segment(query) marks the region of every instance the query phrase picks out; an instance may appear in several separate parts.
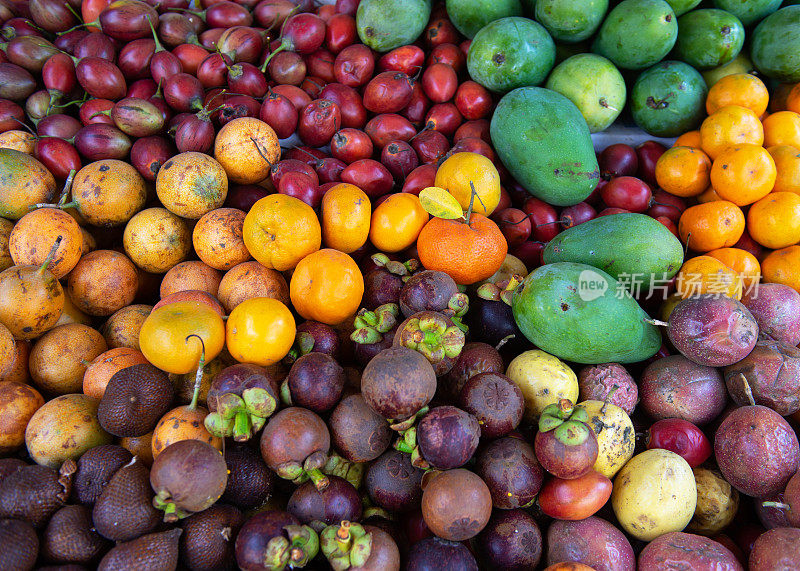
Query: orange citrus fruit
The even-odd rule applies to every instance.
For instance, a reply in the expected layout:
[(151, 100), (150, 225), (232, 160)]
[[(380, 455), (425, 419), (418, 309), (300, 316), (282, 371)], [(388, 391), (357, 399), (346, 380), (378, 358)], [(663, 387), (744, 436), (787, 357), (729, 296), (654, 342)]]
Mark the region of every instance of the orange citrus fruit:
[(399, 252), (413, 245), (422, 229), (429, 219), (429, 215), (422, 206), (418, 196), (408, 193), (398, 193), (392, 195), (375, 208), (372, 214), (369, 233), (369, 239), (376, 248), (383, 252)]
[(739, 73), (725, 76), (718, 80), (709, 90), (706, 101), (706, 109), (709, 115), (728, 105), (738, 105), (752, 110), (756, 116), (760, 117), (767, 109), (769, 101), (769, 93), (765, 84), (756, 76), (746, 73)]
[(364, 281), (359, 267), (350, 256), (334, 249), (322, 249), (305, 257), (297, 264), (290, 281), (290, 298), (295, 309), (302, 317), (331, 325), (337, 325), (356, 313), (360, 305), (364, 290)]
[(800, 149), (792, 146), (784, 145), (769, 147), (768, 151), (775, 162), (777, 174), (773, 192), (783, 192), (783, 191), (800, 193)]
[(662, 154), (656, 163), (655, 174), (658, 185), (665, 191), (677, 196), (684, 197), (695, 196), (701, 194), (707, 189), (710, 182), (711, 161), (703, 151), (697, 148), (687, 147), (672, 147)]
[(360, 248), (367, 240), (369, 235), (371, 214), (371, 206), (369, 198), (361, 189), (354, 185), (346, 183), (341, 183), (332, 187), (324, 194), (321, 204), (322, 241), (325, 246), (346, 253), (350, 253)]
[(732, 246), (736, 243), (744, 232), (745, 224), (745, 217), (740, 208), (732, 202), (724, 200), (719, 200), (696, 205), (688, 208), (682, 213), (678, 226), (679, 234), (682, 242), (687, 244), (693, 251), (704, 252)]
[(747, 215), (747, 229), (754, 240), (763, 246), (772, 249), (780, 249), (800, 242), (800, 194), (792, 192), (772, 192), (751, 206)]
[(750, 144), (742, 144), (729, 147), (720, 153), (714, 161), (710, 174), (711, 184), (719, 196), (724, 200), (728, 200), (739, 206), (751, 204), (764, 197), (773, 189), (777, 174), (775, 163), (768, 151), (761, 146)]
[(750, 109), (736, 105), (729, 105), (717, 110), (703, 121), (700, 128), (702, 150), (713, 160), (723, 151), (730, 146), (748, 143), (762, 146), (764, 139), (763, 126), (758, 116)]

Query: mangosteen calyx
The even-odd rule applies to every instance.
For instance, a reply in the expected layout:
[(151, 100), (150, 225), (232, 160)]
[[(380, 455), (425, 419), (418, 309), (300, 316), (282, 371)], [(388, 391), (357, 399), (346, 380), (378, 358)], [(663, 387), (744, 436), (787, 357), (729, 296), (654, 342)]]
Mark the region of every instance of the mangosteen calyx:
[(273, 537), (267, 544), (264, 556), (264, 567), (271, 571), (282, 571), (287, 568), (303, 568), (319, 553), (319, 538), (316, 532), (308, 525), (288, 525), (283, 528), (285, 535)]
[(577, 446), (581, 444), (589, 437), (588, 414), (583, 407), (574, 405), (569, 399), (562, 399), (557, 403), (545, 407), (539, 420), (539, 432), (546, 432), (553, 431), (553, 436), (561, 443), (568, 446)]
[(164, 511), (164, 516), (163, 521), (166, 523), (174, 523), (181, 519), (188, 517), (192, 513), (179, 508), (172, 498), (168, 491), (164, 490), (160, 490), (153, 499), (153, 506), (157, 509)]
[(354, 320), (354, 330), (350, 338), (355, 342), (361, 344), (372, 344), (380, 342), (383, 338), (383, 335), (391, 330), (397, 323), (397, 319), (400, 314), (400, 309), (398, 305), (394, 303), (388, 303), (377, 307), (374, 311), (370, 311), (365, 308), (361, 308), (358, 312)]
[(216, 411), (207, 415), (204, 421), (206, 429), (212, 434), (220, 438), (232, 437), (237, 442), (247, 441), (261, 429), (277, 407), (277, 400), (268, 390), (258, 387), (252, 387), (244, 390), (240, 396), (234, 393), (226, 393), (216, 397)]
[(401, 452), (411, 454), (411, 462), (413, 466), (425, 470), (431, 468), (430, 464), (422, 457), (417, 441), (417, 431), (416, 427), (411, 427), (401, 433), (401, 437), (394, 443), (394, 448)]
[(404, 278), (410, 277), (413, 273), (419, 270), (421, 266), (420, 262), (416, 259), (410, 259), (405, 262), (401, 262), (389, 259), (387, 255), (383, 253), (376, 253), (371, 256), (372, 262), (377, 266), (391, 273)]
[(409, 318), (405, 325), (399, 333), (401, 345), (419, 352), (434, 365), (448, 358), (454, 359), (458, 357), (462, 350), (466, 340), (464, 332), (457, 326), (448, 324), (448, 318), (444, 315), (437, 312), (427, 312), (418, 318), (414, 317)]
[(494, 283), (488, 282), (481, 285), (476, 292), (479, 298), (488, 301), (501, 301), (510, 306), (512, 302), (514, 292), (524, 279), (521, 275), (515, 274), (508, 279)]
[(331, 452), (324, 467), (322, 468), (322, 472), (329, 476), (337, 476), (344, 479), (353, 485), (356, 489), (360, 489), (365, 472), (366, 464), (360, 463), (352, 462), (344, 458), (335, 452)]
[(371, 555), (372, 545), (372, 536), (362, 525), (344, 520), (338, 525), (327, 526), (320, 535), (320, 543), (321, 549), (334, 571), (345, 571), (353, 567), (363, 567)]
[(276, 467), (275, 471), (281, 478), (289, 480), (296, 484), (300, 484), (311, 479), (318, 491), (322, 491), (327, 488), (329, 484), (329, 480), (326, 474), (322, 471), (328, 460), (328, 455), (318, 451), (313, 453), (306, 458), (303, 464), (293, 461), (286, 462)]

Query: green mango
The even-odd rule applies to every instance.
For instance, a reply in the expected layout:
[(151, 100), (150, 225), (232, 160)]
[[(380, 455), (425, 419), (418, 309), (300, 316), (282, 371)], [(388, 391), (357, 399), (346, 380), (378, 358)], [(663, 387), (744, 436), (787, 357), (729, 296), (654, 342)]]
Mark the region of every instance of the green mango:
[(622, 0), (608, 15), (601, 26), (592, 48), (594, 52), (608, 58), (619, 68), (635, 70), (647, 68), (662, 60), (672, 49), (676, 41), (678, 32), (677, 19), (670, 5), (664, 0)]
[(555, 61), (555, 44), (545, 28), (535, 21), (521, 17), (507, 17), (491, 22), (480, 30), (473, 39), (468, 52), (467, 65), (471, 78), (491, 91), (504, 93), (516, 88), (541, 84), (553, 68)]
[(683, 247), (679, 240), (661, 223), (647, 215), (635, 213), (621, 213), (596, 218), (565, 230), (549, 241), (543, 252), (543, 260), (545, 264), (557, 262), (577, 262), (587, 264), (603, 270), (616, 279), (624, 283), (632, 291), (650, 291), (655, 286), (663, 285), (678, 272), (683, 262)]
[(446, 9), (451, 21), (458, 31), (468, 38), (473, 38), (478, 31), (490, 22), (501, 18), (513, 16), (522, 16), (522, 6), (519, 0), (446, 0)]
[(688, 64), (677, 61), (663, 61), (642, 73), (637, 79), (631, 91), (631, 110), (635, 123), (649, 134), (660, 137), (675, 137), (697, 127), (705, 116), (705, 101), (708, 91), (705, 81), (700, 73)]
[(787, 83), (793, 83), (800, 82), (800, 4), (783, 8), (766, 17), (755, 29), (753, 33), (750, 56), (756, 68), (768, 77)]
[(536, 87), (523, 87), (510, 92), (501, 99), (496, 108), (490, 124), (490, 135), (497, 154), (513, 176), (529, 193), (553, 205), (564, 206), (575, 204), (582, 201), (590, 195), (599, 181), (599, 169), (588, 126), (579, 109), (566, 97), (554, 91)]
[(682, 14), (686, 13), (694, 8), (699, 4), (700, 4), (701, 0), (666, 0), (670, 5), (677, 16), (681, 16)]
[(512, 311), (520, 331), (537, 347), (562, 359), (583, 364), (594, 364), (611, 362), (630, 363), (642, 361), (654, 355), (660, 348), (662, 341), (659, 329), (649, 321), (649, 317), (623, 286), (604, 271), (585, 264), (569, 262), (558, 262), (539, 267), (529, 274), (513, 294)]
[(572, 101), (578, 108), (586, 121), (591, 133), (601, 132), (611, 125), (623, 110), (626, 100), (626, 87), (624, 79), (619, 71), (610, 60), (596, 54), (582, 53), (571, 57), (554, 67), (544, 87), (562, 94)]
[(589, 38), (601, 24), (608, 9), (609, 0), (538, 0), (535, 7), (535, 17), (548, 31), (556, 41), (572, 43)]
[(744, 44), (745, 34), (744, 27), (739, 19), (732, 14), (723, 10), (713, 9), (700, 9), (689, 12), (678, 19), (678, 37), (675, 48), (675, 52), (678, 58), (699, 70), (708, 70), (725, 64), (733, 60), (740, 52)]
[[(714, 0), (714, 5), (718, 8), (725, 10), (733, 14), (739, 18), (746, 27), (756, 23), (777, 10), (781, 5), (781, 0)], [(787, 5), (791, 3), (787, 1)]]
[(357, 32), (362, 43), (379, 52), (386, 52), (401, 46), (413, 43), (423, 31), (430, 17), (431, 11), (431, 0), (361, 0), (356, 13)]

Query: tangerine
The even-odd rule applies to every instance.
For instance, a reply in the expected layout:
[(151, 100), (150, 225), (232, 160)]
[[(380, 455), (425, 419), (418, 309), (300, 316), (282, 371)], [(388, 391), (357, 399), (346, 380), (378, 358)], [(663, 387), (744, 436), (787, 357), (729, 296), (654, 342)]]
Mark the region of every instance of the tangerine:
[(761, 279), (761, 270), (759, 261), (752, 253), (740, 248), (733, 247), (731, 248), (722, 248), (708, 252), (707, 255), (716, 259), (739, 274), (743, 283), (743, 287), (749, 289), (755, 287)]
[(773, 192), (793, 192), (800, 193), (800, 151), (796, 147), (784, 145), (770, 147), (767, 149), (774, 161), (776, 166), (776, 180), (773, 188)]
[(710, 174), (711, 183), (718, 196), (739, 206), (743, 206), (754, 203), (770, 193), (774, 186), (777, 174), (775, 163), (768, 151), (760, 146), (752, 144), (743, 144), (729, 147), (720, 153), (714, 161)]
[(781, 249), (800, 242), (800, 194), (792, 192), (772, 192), (751, 206), (747, 215), (747, 227), (752, 238), (762, 246), (772, 249)]
[(710, 87), (706, 101), (706, 109), (709, 116), (725, 106), (736, 105), (750, 109), (758, 118), (766, 112), (769, 101), (769, 92), (765, 84), (757, 77), (748, 73), (737, 73), (722, 77)]
[(683, 146), (675, 146), (663, 153), (656, 163), (655, 175), (658, 185), (665, 191), (677, 196), (684, 197), (695, 196), (701, 194), (707, 189), (710, 182), (711, 161), (705, 153), (698, 148)]
[(338, 325), (357, 312), (364, 292), (364, 281), (359, 267), (350, 256), (334, 249), (322, 249), (307, 256), (298, 263), (290, 281), (290, 298), (295, 309), (304, 319), (317, 321), (330, 325)]
[(717, 110), (703, 121), (700, 128), (702, 150), (713, 160), (729, 146), (748, 143), (762, 146), (764, 139), (763, 126), (758, 116), (750, 109), (736, 105), (728, 105)]
[(763, 120), (764, 134), (764, 147), (770, 147), (780, 145), (789, 145), (800, 149), (800, 114), (790, 111), (780, 111), (770, 115)]
[(743, 283), (740, 274), (716, 258), (708, 255), (701, 255), (685, 261), (676, 277), (676, 291), (684, 299), (704, 294), (719, 295), (724, 295), (738, 300), (741, 299)]
[(429, 215), (422, 206), (418, 196), (410, 193), (397, 193), (390, 196), (374, 209), (372, 215), (369, 236), (371, 242), (379, 251), (392, 253), (404, 250), (414, 244), (422, 229), (429, 219)]
[(800, 293), (800, 246), (793, 245), (771, 252), (762, 262), (763, 282), (780, 283), (793, 288)]
[(734, 203), (724, 200), (717, 200), (711, 202), (703, 203), (687, 208), (682, 214), (678, 225), (678, 229), (681, 240), (691, 249), (698, 252), (704, 252), (733, 246), (743, 234), (745, 226), (745, 218), (741, 209)]

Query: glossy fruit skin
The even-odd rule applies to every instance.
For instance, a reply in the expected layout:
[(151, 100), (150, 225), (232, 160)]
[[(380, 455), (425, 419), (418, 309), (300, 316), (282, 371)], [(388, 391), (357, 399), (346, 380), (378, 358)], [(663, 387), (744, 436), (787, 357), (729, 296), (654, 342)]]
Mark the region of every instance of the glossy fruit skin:
[(262, 366), (272, 365), (280, 360), (287, 354), (293, 343), (296, 329), (294, 318), (288, 308), (278, 300), (267, 298), (252, 298), (237, 305), (230, 314), (226, 323), (226, 342), (228, 350), (237, 361), (251, 363)]
[(584, 519), (596, 513), (610, 498), (612, 487), (611, 480), (596, 471), (591, 471), (578, 479), (566, 480), (553, 478), (544, 483), (538, 499), (539, 505), (544, 513), (556, 519), (569, 520), (575, 521)]
[(544, 472), (538, 461), (532, 446), (520, 438), (509, 436), (492, 441), (478, 454), (476, 471), (487, 484), (491, 493), (493, 506), (500, 509), (510, 509), (523, 508), (532, 504), (542, 487)]
[(354, 314), (359, 307), (364, 290), (363, 277), (357, 265), (352, 258), (341, 252), (327, 248), (304, 257), (297, 265), (290, 281), (290, 295), (294, 308), (303, 317), (331, 325), (337, 325)]
[(690, 422), (675, 418), (658, 420), (647, 430), (647, 449), (662, 448), (672, 451), (684, 458), (692, 468), (700, 465), (712, 455), (712, 445), (700, 429)]

